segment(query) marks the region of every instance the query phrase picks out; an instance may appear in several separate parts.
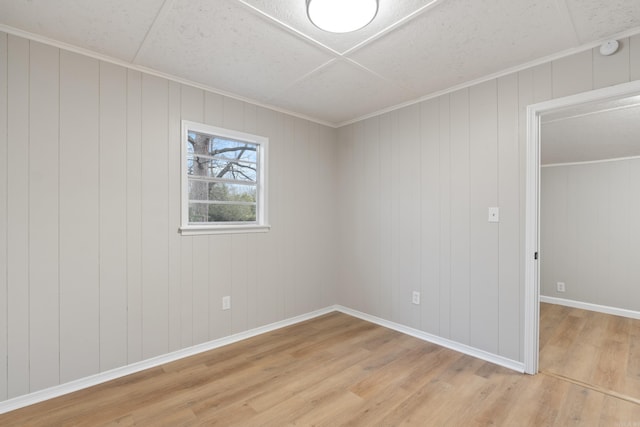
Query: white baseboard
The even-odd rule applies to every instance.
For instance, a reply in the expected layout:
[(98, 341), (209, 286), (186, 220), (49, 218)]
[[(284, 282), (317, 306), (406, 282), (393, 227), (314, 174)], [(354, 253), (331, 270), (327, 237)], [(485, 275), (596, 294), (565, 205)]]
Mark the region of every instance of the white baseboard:
[(566, 299), (546, 296), (540, 295), (540, 302), (566, 306), (576, 308), (593, 311), (619, 316), (635, 319), (640, 319), (640, 312), (631, 310), (601, 305)]
[(67, 394), (125, 376), (230, 344), (265, 333), (308, 320), (334, 311), (338, 311), (423, 340), (520, 372), (524, 372), (524, 363), (515, 361), (412, 328), (338, 305), (329, 307), (229, 336), (190, 347), (83, 378), (73, 381), (13, 398), (0, 403), (0, 414), (4, 413)]
[(325, 308), (239, 333), (186, 348), (100, 373), (10, 399), (0, 403), (0, 414), (4, 413), (47, 400), (93, 386), (128, 375), (194, 355), (230, 344), (265, 333), (308, 320), (337, 310), (333, 305)]
[(383, 319), (345, 307), (337, 305), (336, 310), (355, 317), (374, 323), (419, 339), (439, 345), (461, 353), (475, 357), (518, 372), (524, 373), (524, 363), (516, 361), (497, 355), (441, 337), (419, 330)]

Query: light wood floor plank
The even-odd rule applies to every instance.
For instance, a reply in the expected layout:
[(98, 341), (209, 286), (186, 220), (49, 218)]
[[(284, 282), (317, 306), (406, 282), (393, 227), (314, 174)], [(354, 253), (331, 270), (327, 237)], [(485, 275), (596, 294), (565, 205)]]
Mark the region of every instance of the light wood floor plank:
[(590, 384), (595, 390), (608, 392), (613, 395), (627, 395), (633, 400), (640, 400), (640, 320), (552, 304), (542, 303), (540, 307), (540, 371), (575, 380), (578, 383)]
[[(556, 376), (541, 374), (534, 376), (524, 375), (340, 313), (333, 313), (218, 349), (132, 375), (0, 416), (1, 426), (63, 426), (70, 425), (113, 426), (308, 426), (503, 426), (632, 425), (640, 420), (640, 405)], [(637, 350), (636, 346), (622, 344), (624, 335), (638, 335), (640, 328), (617, 321), (601, 327), (585, 313), (574, 314), (568, 321), (570, 310), (549, 310), (555, 323), (570, 327), (583, 326), (579, 331), (561, 331), (541, 325), (541, 342), (563, 361), (569, 360), (569, 351), (575, 350), (582, 334), (608, 335), (610, 351), (596, 358), (602, 376), (611, 384), (621, 381), (619, 375), (611, 373), (605, 354), (615, 357), (625, 349), (630, 354)], [(626, 359), (623, 365), (635, 372), (639, 364)], [(565, 341), (571, 344), (567, 350), (559, 345)]]

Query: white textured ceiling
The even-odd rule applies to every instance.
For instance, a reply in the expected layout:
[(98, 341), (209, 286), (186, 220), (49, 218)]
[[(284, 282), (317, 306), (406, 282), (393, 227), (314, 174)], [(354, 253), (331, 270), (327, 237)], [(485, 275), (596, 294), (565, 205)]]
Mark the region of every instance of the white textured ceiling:
[(541, 126), (541, 161), (542, 165), (595, 161), (609, 159), (640, 156), (640, 94), (628, 97), (597, 103), (581, 105), (542, 115)]
[(17, 29), (93, 51), (129, 63), (154, 69), (218, 90), (336, 125), (525, 63), (626, 32), (640, 32), (640, 0), (379, 0), (379, 13), (370, 25), (353, 33), (331, 34), (318, 29), (307, 20), (304, 0), (0, 0), (0, 24), (6, 30)]

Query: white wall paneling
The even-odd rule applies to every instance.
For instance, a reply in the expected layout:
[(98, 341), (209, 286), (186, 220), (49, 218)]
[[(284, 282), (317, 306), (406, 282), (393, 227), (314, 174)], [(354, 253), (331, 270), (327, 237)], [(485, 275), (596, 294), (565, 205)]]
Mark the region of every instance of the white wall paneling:
[(126, 69), (105, 63), (100, 63), (100, 106), (99, 164), (100, 248), (100, 313), (110, 313), (100, 316), (100, 370), (104, 371), (125, 365), (127, 361), (127, 248), (126, 242), (127, 220), (127, 141), (126, 128), (127, 118)]
[(29, 127), (28, 117), (29, 65), (29, 41), (9, 35), (8, 39), (7, 82), (7, 151), (8, 161), (6, 169), (7, 177), (6, 211), (7, 219), (7, 341), (8, 398), (29, 392), (29, 312), (28, 277), (29, 272), (28, 247), (28, 171), (28, 161), (29, 147), (27, 134)]
[[(7, 274), (8, 236), (8, 164), (7, 136), (8, 76), (8, 66), (0, 66), (0, 311), (8, 313), (8, 296), (7, 292), (8, 278)], [(0, 316), (0, 363), (6, 367), (8, 363), (8, 344), (7, 339), (8, 329), (7, 316)], [(0, 32), (0, 64), (8, 64), (8, 35)], [(8, 396), (8, 370), (0, 368), (0, 400), (6, 400)]]
[(470, 310), (470, 276), (469, 267), (471, 254), (469, 245), (470, 235), (470, 189), (469, 108), (469, 89), (464, 89), (451, 94), (450, 100), (450, 169), (451, 245), (450, 326), (451, 339), (464, 344), (469, 344)]
[(99, 371), (100, 344), (99, 251), (99, 61), (60, 50), (60, 381), (65, 382), (87, 376)]
[(421, 288), (421, 312), (422, 326), (425, 331), (436, 335), (440, 334), (440, 286), (441, 282), (440, 249), (441, 223), (440, 225), (441, 203), (440, 132), (440, 104), (436, 98), (421, 105), (420, 129), (421, 155), (420, 161), (421, 165), (421, 192), (420, 196), (421, 210), (420, 224), (421, 228), (421, 258), (420, 262)]
[(29, 262), (29, 312), (30, 390), (36, 390), (59, 384), (59, 345), (60, 339), (58, 319), (59, 315), (59, 253), (58, 249), (59, 239), (58, 223), (59, 219), (59, 168), (59, 94), (59, 53), (57, 49), (31, 41), (30, 46), (30, 72), (28, 149), (29, 173)]
[(126, 207), (127, 213), (127, 310), (127, 363), (142, 361), (142, 287), (141, 264), (142, 249), (141, 232), (141, 201), (142, 177), (141, 173), (142, 153), (141, 139), (142, 107), (142, 74), (136, 71), (128, 70), (127, 75), (127, 169), (127, 203)]
[[(335, 167), (336, 130), (188, 86), (0, 32), (0, 163), (0, 294), (0, 353), (0, 400), (9, 399), (209, 341), (324, 308), (336, 301), (333, 267), (335, 225), (332, 201), (336, 188)], [(272, 231), (258, 235), (179, 236), (178, 232), (180, 205), (180, 119), (194, 120), (268, 136), (273, 162), (270, 169)], [(221, 311), (221, 297), (232, 295), (232, 310)]]
[[(630, 159), (590, 164), (579, 164), (541, 168), (541, 246), (543, 257), (541, 261), (541, 295), (636, 311), (640, 311), (639, 298), (636, 285), (640, 279), (640, 268), (634, 257), (640, 250), (640, 227), (637, 220), (640, 215), (640, 159)], [(556, 287), (556, 282), (565, 282), (566, 292), (558, 293)]]
[[(341, 304), (411, 327), (516, 361), (525, 361), (525, 194), (527, 162), (527, 105), (626, 81), (634, 76), (640, 54), (638, 36), (621, 40), (630, 47), (609, 58), (597, 57), (597, 50), (586, 51), (418, 103), (418, 118), (409, 107), (394, 111), (340, 129), (340, 154), (354, 159), (364, 140), (375, 140), (377, 136), (358, 130), (370, 123), (379, 123), (380, 159), (392, 159), (394, 169), (389, 183), (382, 180), (379, 190), (371, 188), (367, 179), (354, 179), (358, 167), (347, 161), (339, 161), (341, 200), (344, 216), (371, 215), (369, 201), (381, 193), (380, 213), (382, 232), (380, 237), (363, 229), (352, 220), (342, 231), (341, 258), (345, 259), (338, 270)], [(422, 301), (419, 316), (413, 317), (407, 294), (415, 271), (419, 272)], [(353, 262), (357, 248), (374, 248), (382, 254), (379, 265), (369, 262)], [(405, 175), (400, 175), (397, 154), (420, 158)], [(500, 223), (487, 223), (488, 206), (500, 206)], [(411, 216), (399, 218), (404, 208), (415, 209), (421, 214), (417, 221)], [(371, 271), (380, 272), (383, 279), (380, 286), (368, 278)], [(384, 166), (380, 163), (380, 173), (368, 172), (369, 177), (383, 176)], [(380, 307), (372, 295), (383, 295)], [(408, 198), (409, 192), (415, 196), (416, 206)]]
[(498, 204), (500, 208), (500, 221), (498, 229), (498, 301), (498, 353), (513, 360), (520, 360), (521, 351), (519, 338), (520, 332), (520, 322), (503, 320), (521, 318), (521, 307), (519, 279), (521, 277), (520, 262), (522, 257), (521, 240), (515, 236), (519, 236), (521, 227), (519, 178), (521, 174), (520, 151), (518, 128), (518, 76), (514, 74), (500, 78), (497, 83), (498, 109)]
[(499, 267), (498, 259), (499, 239), (499, 223), (488, 223), (487, 216), (489, 206), (498, 206), (498, 125), (497, 80), (492, 80), (470, 88), (469, 96), (469, 123), (470, 141), (469, 145), (470, 211), (470, 239), (469, 243), (470, 257), (469, 275), (470, 297), (470, 345), (495, 354), (498, 350), (499, 314), (498, 306), (499, 298), (499, 285), (498, 281)]

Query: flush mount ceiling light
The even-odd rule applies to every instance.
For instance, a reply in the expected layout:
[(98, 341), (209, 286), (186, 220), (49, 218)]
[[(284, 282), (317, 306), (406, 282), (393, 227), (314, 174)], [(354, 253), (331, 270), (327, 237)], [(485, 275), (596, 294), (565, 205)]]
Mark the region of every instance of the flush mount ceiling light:
[(377, 13), (378, 7), (378, 0), (307, 0), (307, 11), (309, 18), (314, 25), (323, 30), (335, 33), (344, 33), (354, 31), (362, 28), (371, 22)]

